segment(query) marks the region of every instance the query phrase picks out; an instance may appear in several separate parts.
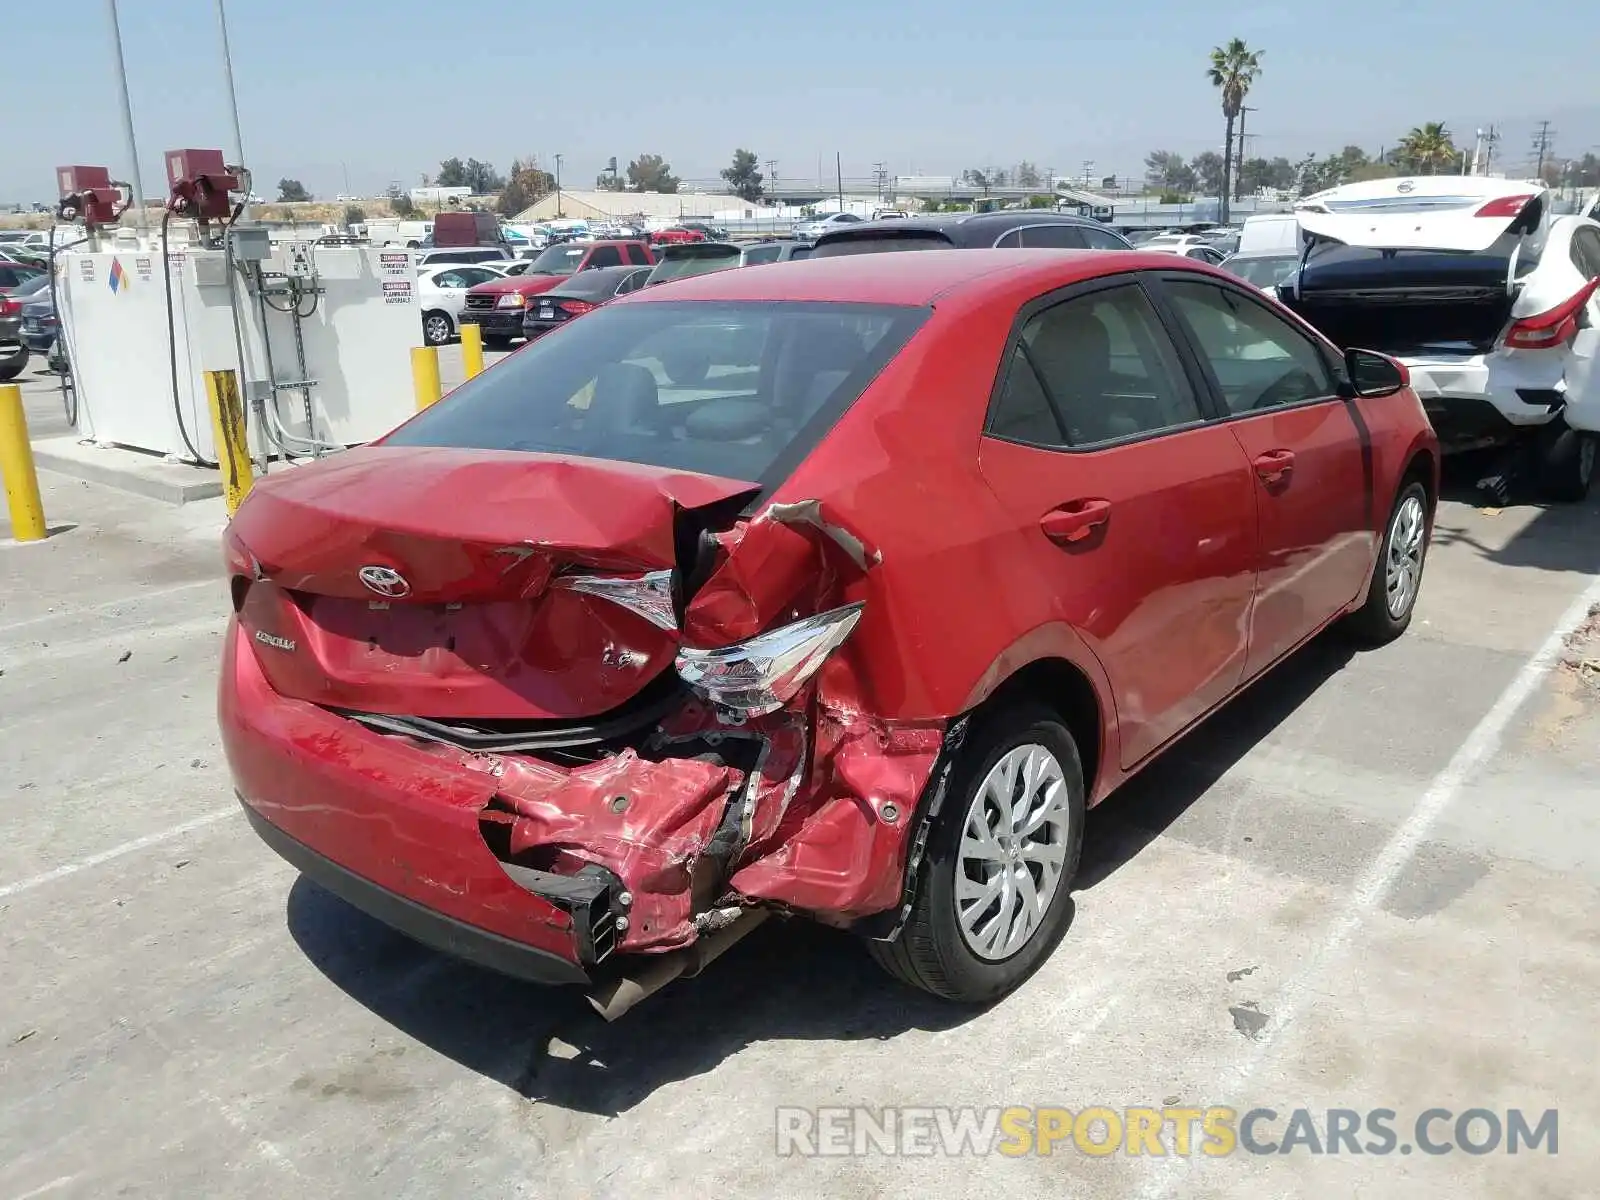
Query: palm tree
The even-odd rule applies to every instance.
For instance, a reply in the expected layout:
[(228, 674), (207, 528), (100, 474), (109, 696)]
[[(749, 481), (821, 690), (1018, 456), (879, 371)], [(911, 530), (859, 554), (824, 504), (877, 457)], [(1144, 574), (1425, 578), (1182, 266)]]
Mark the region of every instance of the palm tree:
[(1402, 157), (1410, 169), (1422, 174), (1434, 174), (1440, 165), (1453, 163), (1460, 156), (1453, 144), (1452, 137), (1443, 122), (1430, 122), (1414, 128), (1401, 140)]
[(1246, 96), (1260, 72), (1260, 60), (1264, 52), (1250, 50), (1242, 39), (1234, 38), (1225, 46), (1213, 48), (1208, 74), (1211, 84), (1221, 92), (1223, 112), (1226, 122), (1223, 181), (1220, 195), (1220, 221), (1225, 224), (1229, 221), (1229, 187), (1232, 177), (1235, 120), (1239, 117)]

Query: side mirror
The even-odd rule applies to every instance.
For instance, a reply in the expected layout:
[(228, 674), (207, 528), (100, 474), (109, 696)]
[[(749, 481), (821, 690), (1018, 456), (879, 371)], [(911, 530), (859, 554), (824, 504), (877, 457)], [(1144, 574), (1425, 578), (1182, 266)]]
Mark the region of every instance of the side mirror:
[(1376, 398), (1395, 394), (1410, 384), (1409, 372), (1403, 364), (1388, 356), (1374, 351), (1352, 348), (1345, 351), (1344, 361), (1352, 395), (1362, 398)]

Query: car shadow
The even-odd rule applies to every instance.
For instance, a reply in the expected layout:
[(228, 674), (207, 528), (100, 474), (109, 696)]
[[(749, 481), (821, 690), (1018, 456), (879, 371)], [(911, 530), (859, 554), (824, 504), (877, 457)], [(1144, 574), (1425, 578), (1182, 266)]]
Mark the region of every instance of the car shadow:
[[(1526, 495), (1513, 496), (1507, 510), (1533, 511), (1533, 518), (1502, 546), (1485, 544), (1464, 524), (1445, 517), (1436, 520), (1432, 543), (1437, 546), (1465, 546), (1496, 565), (1592, 575), (1600, 573), (1600, 489), (1582, 503), (1551, 503)], [(1441, 499), (1487, 511), (1497, 508), (1475, 486), (1492, 460), (1482, 453), (1447, 457), (1441, 475)]]
[(1090, 890), (1129, 863), (1173, 824), (1255, 746), (1267, 738), (1312, 695), (1350, 662), (1358, 650), (1340, 631), (1332, 630), (1319, 636), (1260, 679), (1172, 747), (1090, 812), (1075, 890)]
[(850, 935), (801, 920), (769, 921), (720, 957), (700, 976), (671, 984), (610, 1025), (597, 1016), (577, 989), (542, 988), (492, 973), (422, 947), (301, 877), (290, 889), (286, 913), (288, 930), (309, 961), (340, 989), (381, 1019), (440, 1054), (531, 1099), (585, 1113), (614, 1116), (634, 1107), (663, 1086), (704, 1074), (752, 1044), (770, 1040), (820, 1041), (885, 1040), (914, 1029), (933, 1031), (957, 1027), (981, 1011), (940, 1001), (888, 978)]

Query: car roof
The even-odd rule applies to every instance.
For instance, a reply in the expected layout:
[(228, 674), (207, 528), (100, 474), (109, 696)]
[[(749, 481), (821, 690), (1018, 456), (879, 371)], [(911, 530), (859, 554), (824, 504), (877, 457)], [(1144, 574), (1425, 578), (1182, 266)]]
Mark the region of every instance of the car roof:
[(870, 254), (805, 259), (740, 268), (677, 280), (663, 292), (640, 292), (626, 298), (626, 302), (732, 301), (857, 302), (914, 306), (930, 304), (937, 298), (1003, 272), (1018, 288), (1034, 283), (1042, 290), (1116, 272), (1142, 269), (1189, 270), (1236, 282), (1210, 265), (1165, 254), (1133, 251), (948, 249), (884, 255)]
[(959, 245), (988, 244), (1009, 230), (1023, 226), (1056, 225), (1110, 229), (1103, 223), (1092, 219), (1045, 209), (1022, 209), (987, 213), (933, 214), (864, 221), (836, 231), (830, 231), (818, 239), (817, 245), (869, 237), (881, 230), (899, 236), (920, 231), (941, 233)]

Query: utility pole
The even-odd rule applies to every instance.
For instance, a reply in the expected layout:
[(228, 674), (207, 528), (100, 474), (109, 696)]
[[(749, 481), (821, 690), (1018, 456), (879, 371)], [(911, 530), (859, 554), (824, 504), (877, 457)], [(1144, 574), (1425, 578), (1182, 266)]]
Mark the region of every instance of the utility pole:
[(1553, 134), (1548, 120), (1539, 122), (1539, 127), (1534, 139), (1533, 149), (1536, 157), (1536, 164), (1535, 177), (1542, 180), (1543, 174), (1543, 167), (1550, 149)]
[(766, 172), (766, 191), (769, 196), (775, 194), (777, 187), (777, 160), (765, 160)]
[(874, 163), (874, 177), (880, 206), (883, 202), (887, 176), (886, 164), (882, 161)]
[(564, 216), (561, 194), (561, 171), (564, 155), (558, 153), (553, 156), (556, 169), (555, 174), (555, 184), (557, 203), (557, 218)]
[(1491, 125), (1488, 130), (1485, 141), (1484, 173), (1489, 175), (1494, 158), (1496, 146), (1501, 138), (1497, 126)]
[[(1233, 164), (1236, 172), (1234, 182), (1234, 196), (1236, 200), (1243, 198), (1243, 178), (1242, 165), (1246, 158), (1246, 114), (1257, 111), (1253, 106), (1241, 105), (1237, 138), (1238, 144), (1237, 153)], [(1227, 181), (1223, 181), (1226, 188)]]
[(108, 6), (114, 53), (115, 76), (121, 104), (123, 128), (130, 169), (129, 184), (134, 193), (132, 202), (135, 219), (142, 233), (149, 233), (148, 219), (144, 206), (144, 195), (131, 110), (117, 4), (117, 0), (108, 0)]
[(841, 213), (844, 211), (844, 199), (842, 181), (842, 160), (840, 152), (836, 151), (836, 174), (837, 190), (839, 209)]

